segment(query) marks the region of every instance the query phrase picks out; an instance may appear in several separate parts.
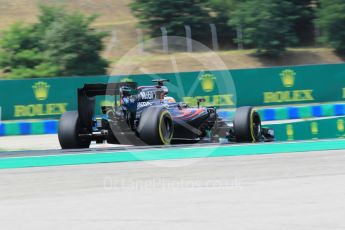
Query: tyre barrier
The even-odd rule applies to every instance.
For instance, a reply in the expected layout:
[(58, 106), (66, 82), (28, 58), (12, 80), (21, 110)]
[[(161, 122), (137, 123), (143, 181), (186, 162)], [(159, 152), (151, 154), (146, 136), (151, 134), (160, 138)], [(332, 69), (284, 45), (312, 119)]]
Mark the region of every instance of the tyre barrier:
[(26, 135), (34, 135), (51, 134), (55, 134), (57, 133), (58, 121), (56, 120), (35, 120), (33, 121), (17, 121), (1, 122), (0, 125), (0, 136), (7, 136)]
[(345, 104), (324, 104), (320, 105), (295, 106), (272, 108), (258, 109), (260, 115), (264, 121), (283, 120), (297, 119), (314, 118), (324, 117), (337, 116), (341, 116), (345, 115)]

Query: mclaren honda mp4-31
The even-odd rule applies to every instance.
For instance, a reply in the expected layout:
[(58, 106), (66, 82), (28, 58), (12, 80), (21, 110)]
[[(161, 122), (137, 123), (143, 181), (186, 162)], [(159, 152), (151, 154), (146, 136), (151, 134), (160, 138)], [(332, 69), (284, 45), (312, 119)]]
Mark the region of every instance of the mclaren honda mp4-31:
[[(182, 102), (176, 102), (174, 98), (168, 96), (168, 88), (163, 84), (168, 80), (158, 79), (153, 81), (156, 85), (148, 86), (139, 86), (134, 82), (99, 84), (85, 84), (83, 88), (78, 88), (78, 111), (69, 111), (62, 115), (59, 125), (58, 136), (62, 149), (89, 148), (91, 142), (130, 145), (165, 145), (187, 143), (212, 143), (216, 142), (229, 143), (246, 143), (270, 141), (274, 141), (274, 130), (261, 127), (261, 120), (259, 114), (251, 107), (241, 107), (236, 110), (233, 120), (228, 121), (220, 117), (215, 107), (202, 107), (203, 99), (198, 100), (197, 106), (192, 107)], [(101, 106), (102, 116), (95, 116), (96, 96), (110, 95), (115, 101), (113, 106)]]

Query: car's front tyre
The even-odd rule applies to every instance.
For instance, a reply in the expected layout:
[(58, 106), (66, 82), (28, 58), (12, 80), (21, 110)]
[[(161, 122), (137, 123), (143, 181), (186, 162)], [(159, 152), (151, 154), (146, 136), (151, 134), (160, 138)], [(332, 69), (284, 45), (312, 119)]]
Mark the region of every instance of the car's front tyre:
[(241, 107), (236, 110), (234, 121), (233, 126), (234, 124), (234, 131), (237, 143), (238, 142), (256, 142), (260, 141), (261, 135), (261, 120), (259, 115), (252, 107), (246, 106), (248, 107)]

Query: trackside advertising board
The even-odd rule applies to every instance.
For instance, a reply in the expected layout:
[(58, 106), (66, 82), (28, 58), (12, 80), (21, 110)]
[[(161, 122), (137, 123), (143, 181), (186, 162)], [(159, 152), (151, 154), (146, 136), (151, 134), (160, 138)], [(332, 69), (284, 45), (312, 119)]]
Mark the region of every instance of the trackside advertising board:
[[(280, 124), (276, 124), (264, 125), (266, 127), (274, 129), (276, 137), (276, 141), (290, 141), (301, 140), (324, 139), (341, 138), (345, 138), (345, 116), (333, 118), (321, 118), (304, 121), (293, 122)], [(27, 135), (31, 135), (54, 134), (58, 132), (58, 120), (38, 120), (36, 121), (11, 121), (2, 123), (3, 126), (0, 126), (0, 136)]]
[(339, 117), (337, 118), (331, 118), (315, 120), (297, 122), (293, 123), (283, 124), (268, 125), (268, 127), (273, 128), (275, 132), (277, 142), (278, 141), (288, 141), (303, 140), (322, 139), (341, 138), (345, 138), (345, 117)]
[[(283, 67), (237, 70), (211, 71), (176, 73), (146, 75), (70, 77), (50, 78), (19, 80), (0, 80), (0, 106), (2, 110), (2, 120), (9, 120), (51, 118), (59, 118), (66, 110), (77, 110), (77, 88), (81, 87), (86, 83), (99, 83), (133, 81), (141, 85), (152, 85), (152, 79), (162, 78), (171, 80), (166, 85), (169, 89), (169, 96), (175, 97), (176, 101), (183, 101), (191, 105), (196, 105), (198, 98), (205, 98), (204, 106), (215, 106), (223, 108), (232, 108), (249, 105), (254, 106), (273, 106), (292, 104), (302, 104), (328, 102), (345, 101), (345, 64), (329, 64), (321, 65)], [(98, 106), (114, 104), (113, 98), (100, 96), (97, 100)]]

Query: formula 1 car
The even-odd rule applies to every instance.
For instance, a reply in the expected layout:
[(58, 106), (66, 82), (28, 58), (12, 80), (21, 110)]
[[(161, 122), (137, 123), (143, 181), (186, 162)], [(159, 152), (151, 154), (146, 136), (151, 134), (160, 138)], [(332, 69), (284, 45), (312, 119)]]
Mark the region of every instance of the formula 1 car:
[[(206, 100), (199, 98), (197, 107), (191, 107), (182, 102), (176, 102), (173, 97), (168, 97), (168, 88), (163, 84), (168, 80), (158, 79), (153, 81), (157, 85), (149, 86), (139, 86), (134, 82), (99, 84), (85, 84), (83, 88), (78, 88), (78, 111), (69, 111), (62, 115), (59, 125), (58, 136), (62, 149), (89, 148), (91, 141), (98, 143), (104, 143), (132, 145), (164, 145), (184, 143), (211, 142), (225, 141), (230, 143), (235, 142), (261, 142), (274, 140), (274, 130), (262, 128), (259, 114), (251, 107), (242, 107), (237, 109), (233, 121), (227, 121), (220, 118), (215, 107), (203, 107), (199, 106)], [(95, 97), (101, 95), (109, 95), (114, 96), (115, 102), (113, 106), (101, 106), (103, 117), (95, 117)]]

